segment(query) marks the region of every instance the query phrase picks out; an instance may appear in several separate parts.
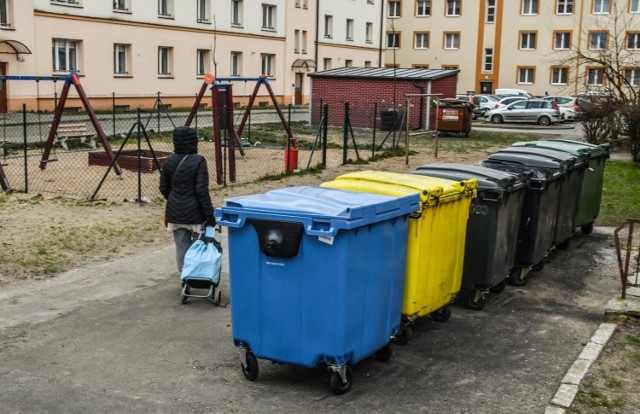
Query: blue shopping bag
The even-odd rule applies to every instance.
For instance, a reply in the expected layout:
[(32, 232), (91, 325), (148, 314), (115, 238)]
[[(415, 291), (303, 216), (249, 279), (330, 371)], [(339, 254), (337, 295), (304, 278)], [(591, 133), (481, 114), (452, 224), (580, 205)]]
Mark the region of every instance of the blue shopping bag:
[(201, 237), (190, 246), (185, 255), (183, 267), (181, 275), (181, 280), (190, 279), (198, 279), (209, 280), (217, 287), (220, 277), (222, 261), (221, 247), (215, 239), (211, 238), (205, 238)]

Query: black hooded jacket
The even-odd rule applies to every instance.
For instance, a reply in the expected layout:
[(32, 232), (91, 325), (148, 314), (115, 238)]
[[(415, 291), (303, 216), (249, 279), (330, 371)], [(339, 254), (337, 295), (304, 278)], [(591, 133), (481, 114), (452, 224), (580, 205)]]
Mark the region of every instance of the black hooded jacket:
[(206, 222), (212, 226), (216, 224), (213, 215), (213, 207), (208, 189), (209, 179), (206, 160), (202, 156), (197, 154), (197, 135), (193, 129), (185, 127), (175, 128), (173, 137), (174, 145), (174, 153), (169, 156), (163, 166), (160, 179), (160, 190), (167, 201), (166, 206), (166, 217), (168, 222), (179, 224), (200, 224)]

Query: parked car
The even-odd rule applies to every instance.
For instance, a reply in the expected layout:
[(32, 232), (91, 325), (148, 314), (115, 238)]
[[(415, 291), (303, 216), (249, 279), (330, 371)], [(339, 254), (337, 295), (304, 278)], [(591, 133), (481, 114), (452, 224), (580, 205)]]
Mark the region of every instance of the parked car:
[(493, 109), (497, 108), (498, 103), (501, 98), (495, 95), (475, 95), (473, 98), (473, 103), (479, 108), (481, 112), (481, 116), (485, 116), (487, 112)]
[(548, 96), (543, 98), (543, 99), (554, 102), (558, 105), (561, 113), (561, 118), (566, 121), (570, 121), (575, 120), (580, 117), (580, 107), (577, 97), (559, 96)]
[(540, 125), (545, 126), (561, 121), (558, 105), (554, 102), (541, 99), (529, 99), (515, 102), (505, 107), (492, 110), (485, 115), (485, 119), (495, 124), (500, 124), (504, 122), (537, 123)]
[(498, 108), (506, 107), (507, 106), (512, 103), (522, 100), (529, 99), (523, 96), (507, 96), (509, 97), (502, 98), (498, 103)]
[(503, 88), (499, 88), (495, 90), (495, 94), (497, 95), (510, 96), (521, 96), (527, 98), (534, 98), (534, 95), (532, 94), (527, 91), (521, 89)]

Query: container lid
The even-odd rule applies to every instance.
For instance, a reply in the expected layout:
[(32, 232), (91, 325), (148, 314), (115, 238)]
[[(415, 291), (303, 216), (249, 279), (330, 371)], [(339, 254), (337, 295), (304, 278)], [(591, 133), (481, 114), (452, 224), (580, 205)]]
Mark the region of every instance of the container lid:
[(389, 195), (399, 197), (411, 194), (419, 194), (423, 206), (429, 206), (452, 201), (465, 197), (474, 197), (478, 181), (474, 179), (463, 181), (454, 181), (447, 179), (381, 171), (360, 171), (339, 176), (335, 180), (320, 184), (324, 187), (337, 188), (347, 190)]
[(533, 155), (553, 160), (562, 163), (566, 170), (572, 170), (578, 168), (583, 167), (588, 159), (588, 155), (577, 156), (566, 152), (555, 150), (533, 147), (512, 147), (514, 146), (504, 148), (498, 151), (498, 153), (515, 153), (529, 155)]
[(465, 181), (474, 178), (478, 180), (478, 191), (491, 190), (497, 190), (512, 191), (520, 188), (528, 184), (531, 174), (526, 172), (518, 173), (512, 173), (484, 167), (480, 166), (460, 164), (447, 164), (435, 163), (421, 166), (411, 173), (421, 175), (444, 178), (457, 181)]
[(487, 160), (481, 164), (482, 166), (511, 172), (516, 172), (531, 171), (532, 175), (532, 180), (550, 180), (561, 177), (566, 174), (566, 165), (561, 161), (543, 157), (533, 154), (510, 152), (499, 152), (491, 154)]
[(543, 140), (545, 141), (557, 143), (561, 143), (579, 147), (587, 149), (591, 152), (591, 158), (601, 157), (603, 156), (608, 159), (610, 155), (610, 144), (608, 143), (598, 144), (598, 145), (580, 141), (560, 139), (552, 138)]
[(596, 147), (593, 149), (583, 146), (572, 144), (567, 142), (563, 142), (547, 140), (539, 140), (537, 141), (531, 141), (517, 142), (511, 145), (514, 147), (532, 147), (544, 149), (548, 149), (567, 153), (585, 159), (603, 155), (601, 150)]

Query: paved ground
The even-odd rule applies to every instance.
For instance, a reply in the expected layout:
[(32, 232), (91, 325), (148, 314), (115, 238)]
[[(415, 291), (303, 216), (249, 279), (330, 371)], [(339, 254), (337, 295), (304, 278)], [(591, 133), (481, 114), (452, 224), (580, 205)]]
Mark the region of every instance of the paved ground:
[[(454, 306), (452, 319), (443, 325), (424, 318), (414, 326), (414, 338), (407, 346), (393, 346), (394, 356), (385, 364), (370, 358), (355, 366), (352, 392), (336, 398), (328, 388), (329, 373), (325, 370), (275, 365), (261, 359), (259, 380), (252, 384), (244, 379), (232, 341), (229, 310), (200, 300), (180, 305), (178, 277), (174, 270), (172, 245), (149, 254), (75, 270), (43, 282), (3, 289), (0, 294), (0, 412), (128, 412), (330, 412), (543, 413), (566, 372), (603, 319), (603, 306), (617, 288), (615, 253), (611, 245), (611, 229), (598, 229), (590, 236), (576, 235), (569, 250), (554, 252), (543, 271), (537, 272), (524, 288), (510, 287), (490, 300), (484, 311), (474, 312)], [(228, 301), (227, 274), (223, 274), (223, 301)]]

